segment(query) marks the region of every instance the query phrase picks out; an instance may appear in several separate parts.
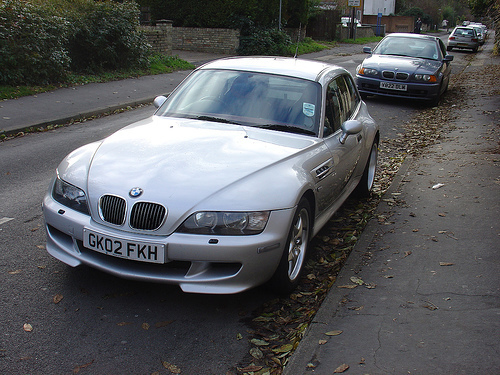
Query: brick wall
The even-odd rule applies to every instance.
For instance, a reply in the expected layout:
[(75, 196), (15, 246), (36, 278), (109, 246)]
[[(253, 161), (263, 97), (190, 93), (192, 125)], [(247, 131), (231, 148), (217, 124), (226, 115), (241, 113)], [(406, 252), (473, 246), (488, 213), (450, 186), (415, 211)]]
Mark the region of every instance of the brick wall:
[(172, 40), (174, 49), (203, 52), (209, 52), (225, 54), (235, 54), (239, 44), (239, 36), (240, 34), (238, 30), (213, 28), (200, 28), (176, 27), (173, 30)]
[(177, 27), (173, 27), (171, 21), (157, 21), (157, 26), (140, 26), (141, 30), (145, 33), (146, 37), (154, 52), (158, 52), (168, 55), (172, 55), (172, 50), (183, 50), (235, 55), (239, 44), (239, 31), (230, 29), (195, 28)]
[(149, 44), (150, 44), (153, 51), (164, 54), (169, 56), (172, 55), (173, 46), (172, 41), (173, 29), (171, 21), (158, 21), (156, 26), (140, 26), (140, 30), (143, 31)]

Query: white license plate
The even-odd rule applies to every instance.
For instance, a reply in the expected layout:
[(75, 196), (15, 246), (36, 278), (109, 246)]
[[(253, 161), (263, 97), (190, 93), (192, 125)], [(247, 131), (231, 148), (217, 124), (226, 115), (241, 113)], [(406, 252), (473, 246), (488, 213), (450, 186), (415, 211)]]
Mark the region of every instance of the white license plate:
[(402, 84), (386, 82), (380, 82), (380, 88), (394, 90), (403, 91), (407, 91), (407, 86), (406, 84)]
[(85, 247), (92, 250), (105, 254), (116, 257), (138, 261), (154, 263), (165, 263), (165, 246), (164, 244), (127, 240), (105, 235), (86, 229), (84, 229), (84, 235), (83, 242)]

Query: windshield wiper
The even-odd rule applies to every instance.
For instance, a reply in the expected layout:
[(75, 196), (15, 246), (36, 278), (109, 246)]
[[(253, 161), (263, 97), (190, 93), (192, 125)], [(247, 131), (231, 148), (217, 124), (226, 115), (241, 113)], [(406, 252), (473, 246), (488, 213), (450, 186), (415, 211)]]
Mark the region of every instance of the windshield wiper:
[(241, 125), (240, 123), (228, 120), (228, 119), (210, 116), (202, 115), (200, 116), (194, 116), (193, 118), (198, 120), (216, 122), (230, 124)]
[(256, 127), (273, 130), (281, 131), (285, 132), (301, 134), (310, 135), (316, 136), (316, 133), (312, 131), (298, 127), (286, 125), (274, 124), (267, 124), (263, 125), (256, 125)]

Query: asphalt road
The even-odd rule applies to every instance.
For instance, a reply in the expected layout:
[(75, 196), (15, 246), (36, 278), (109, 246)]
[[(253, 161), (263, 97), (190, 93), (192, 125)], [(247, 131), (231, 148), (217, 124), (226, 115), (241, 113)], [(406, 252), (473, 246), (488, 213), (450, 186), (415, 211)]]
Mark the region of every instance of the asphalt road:
[[(88, 268), (71, 269), (48, 255), (44, 247), (45, 237), (41, 212), (41, 201), (57, 165), (67, 153), (79, 146), (100, 139), (126, 125), (150, 115), (153, 110), (152, 105), (140, 109), (79, 124), (44, 133), (38, 133), (0, 143), (0, 325), (2, 329), (0, 337), (0, 373), (61, 374), (77, 373), (86, 374), (114, 374), (118, 373), (141, 374), (169, 374), (164, 362), (176, 366), (185, 374), (224, 374), (231, 368), (240, 364), (250, 349), (248, 327), (245, 322), (256, 308), (275, 297), (261, 287), (238, 295), (214, 296), (183, 294), (177, 287), (122, 280)], [(380, 125), (383, 138), (394, 137), (401, 131), (401, 127), (421, 106), (406, 102), (372, 98), (367, 102), (372, 115)], [(321, 59), (342, 65), (352, 72), (365, 56), (361, 54), (348, 56), (322, 56)], [(455, 52), (454, 71), (464, 66), (467, 53)]]

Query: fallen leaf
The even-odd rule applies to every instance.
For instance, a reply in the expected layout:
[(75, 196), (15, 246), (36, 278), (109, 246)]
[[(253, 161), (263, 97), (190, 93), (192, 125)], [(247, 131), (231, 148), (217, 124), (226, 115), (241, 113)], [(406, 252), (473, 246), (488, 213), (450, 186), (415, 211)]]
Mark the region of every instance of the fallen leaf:
[(432, 311), (437, 310), (438, 308), (437, 306), (432, 303), (428, 301), (427, 300), (427, 304), (422, 307), (424, 307)]
[(278, 353), (285, 353), (289, 352), (293, 349), (293, 345), (291, 344), (286, 344), (274, 349), (272, 349), (273, 352)]
[(132, 324), (131, 322), (121, 322), (116, 325), (120, 326), (124, 326)]
[(169, 363), (170, 362), (163, 361), (162, 363), (165, 368), (171, 372), (175, 374), (179, 374), (181, 373), (181, 369), (177, 366)]
[(343, 331), (341, 330), (335, 330), (327, 332), (326, 331), (325, 335), (332, 336), (337, 336), (343, 333)]
[(80, 370), (85, 368), (91, 365), (94, 361), (93, 359), (92, 361), (86, 364), (79, 366), (75, 367), (73, 370), (73, 374), (77, 374)]
[(12, 275), (18, 274), (22, 272), (22, 270), (16, 270), (14, 271), (8, 271), (9, 274)]
[(358, 285), (363, 285), (364, 283), (365, 282), (361, 279), (357, 277), (353, 276), (349, 278), (351, 279), (350, 280), (354, 283)]
[(252, 356), (253, 357), (257, 359), (262, 359), (264, 356), (263, 352), (258, 348), (254, 348), (256, 347), (250, 349), (250, 353)]
[(439, 183), (432, 186), (433, 191), (434, 190), (438, 189), (446, 185), (442, 183)]
[(267, 341), (259, 339), (253, 339), (252, 338), (251, 343), (257, 346), (266, 346), (270, 344)]
[(354, 285), (350, 284), (352, 285), (341, 285), (337, 286), (337, 288), (341, 288), (352, 289), (356, 288), (359, 285)]
[(327, 340), (322, 339), (318, 341), (319, 346), (320, 345), (323, 345), (327, 343)]
[(455, 263), (444, 262), (440, 262), (439, 265), (442, 266), (453, 266), (454, 264)]
[(57, 304), (64, 298), (63, 295), (59, 294), (56, 294), (53, 298), (53, 303), (56, 304)]
[(346, 371), (346, 370), (350, 368), (349, 367), (347, 364), (343, 364), (341, 365), (335, 369), (333, 373), (342, 373)]
[(241, 333), (239, 333), (236, 335), (236, 339), (238, 340), (242, 340), (243, 339), (243, 335), (242, 337)]
[(145, 330), (149, 330), (150, 326), (148, 323), (144, 323), (140, 326)]
[(169, 320), (167, 321), (157, 322), (155, 325), (156, 328), (161, 328), (166, 326), (172, 323), (173, 321), (174, 320)]
[(238, 371), (245, 373), (251, 372), (255, 372), (260, 371), (263, 367), (264, 366), (253, 365), (255, 364), (251, 364), (243, 368), (238, 368)]
[(441, 217), (446, 217), (446, 213), (439, 213), (437, 214)]
[(29, 332), (33, 331), (33, 328), (31, 324), (27, 323), (26, 322), (23, 326), (24, 331)]

